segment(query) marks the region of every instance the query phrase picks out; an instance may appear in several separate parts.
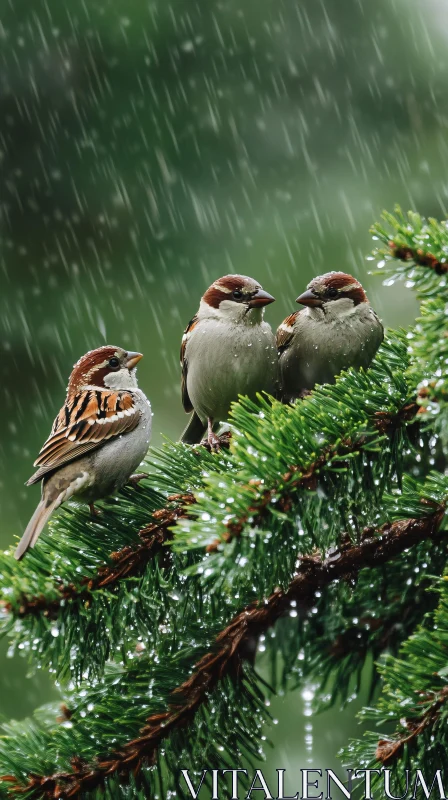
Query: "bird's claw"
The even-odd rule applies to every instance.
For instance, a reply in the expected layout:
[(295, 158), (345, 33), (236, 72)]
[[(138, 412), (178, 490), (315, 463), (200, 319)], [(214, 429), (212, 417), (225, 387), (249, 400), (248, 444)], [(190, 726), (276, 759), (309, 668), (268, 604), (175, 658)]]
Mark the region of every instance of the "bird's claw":
[(218, 452), (222, 449), (226, 449), (230, 448), (231, 432), (227, 431), (220, 435), (212, 433), (211, 435), (209, 434), (200, 442), (200, 446), (204, 447), (206, 449), (210, 452)]
[(217, 435), (213, 432), (209, 432), (207, 439), (208, 444), (210, 452), (219, 452), (220, 448), (220, 443), (219, 436)]

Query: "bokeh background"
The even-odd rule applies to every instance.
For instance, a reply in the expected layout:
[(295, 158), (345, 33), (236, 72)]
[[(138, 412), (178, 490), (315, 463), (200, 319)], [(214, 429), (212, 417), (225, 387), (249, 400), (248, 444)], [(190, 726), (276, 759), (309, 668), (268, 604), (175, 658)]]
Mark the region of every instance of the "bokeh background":
[[(176, 439), (186, 421), (180, 404), (178, 355), (181, 332), (195, 311), (204, 288), (221, 273), (240, 272), (255, 276), (278, 300), (266, 313), (273, 326), (294, 309), (294, 299), (314, 275), (334, 268), (352, 272), (365, 283), (371, 301), (388, 326), (410, 325), (417, 311), (412, 295), (402, 284), (384, 288), (379, 277), (368, 277), (369, 225), (396, 202), (425, 214), (445, 218), (448, 201), (448, 108), (447, 85), (448, 2), (440, 0), (122, 0), (0, 0), (0, 208), (1, 212), (0, 407), (3, 422), (0, 440), (0, 546), (7, 547), (21, 532), (38, 499), (38, 488), (24, 489), (33, 461), (62, 402), (71, 365), (86, 350), (107, 342), (145, 352), (138, 379), (153, 403), (156, 445), (165, 435)], [(272, 710), (279, 722), (269, 734), (276, 747), (269, 757), (270, 769), (285, 767), (295, 776), (300, 765), (334, 766), (337, 749), (356, 731), (354, 712), (359, 702), (314, 718), (309, 707), (312, 686), (273, 703)], [(26, 679), (27, 663), (18, 654), (8, 660), (4, 641), (0, 646), (0, 715), (19, 718), (54, 696), (50, 677), (38, 674)]]

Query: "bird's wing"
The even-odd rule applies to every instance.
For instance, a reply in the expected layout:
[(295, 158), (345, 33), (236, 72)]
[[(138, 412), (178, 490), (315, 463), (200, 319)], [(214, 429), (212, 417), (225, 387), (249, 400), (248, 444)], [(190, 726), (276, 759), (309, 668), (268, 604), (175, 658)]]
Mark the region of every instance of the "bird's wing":
[(286, 318), (279, 326), (276, 333), (276, 340), (277, 350), (281, 353), (285, 351), (290, 344), (294, 334), (294, 324), (300, 311), (300, 309)]
[(376, 313), (372, 308), (371, 310), (375, 319), (378, 324), (378, 325), (381, 330), (381, 341), (383, 341), (384, 337), (384, 327), (382, 322)]
[(73, 398), (67, 399), (55, 420), (49, 437), (43, 446), (34, 465), (40, 469), (29, 479), (28, 485), (38, 482), (47, 473), (56, 469), (93, 449), (97, 448), (110, 439), (132, 431), (139, 424), (140, 412), (136, 405), (134, 395), (127, 391), (96, 389), (87, 389), (76, 394)]
[(186, 355), (186, 349), (189, 338), (194, 328), (198, 322), (198, 318), (196, 314), (188, 324), (185, 330), (182, 338), (180, 354), (180, 360), (182, 372), (181, 383), (182, 402), (185, 411), (188, 413), (193, 410), (193, 406), (189, 397), (187, 387), (187, 381), (188, 365)]

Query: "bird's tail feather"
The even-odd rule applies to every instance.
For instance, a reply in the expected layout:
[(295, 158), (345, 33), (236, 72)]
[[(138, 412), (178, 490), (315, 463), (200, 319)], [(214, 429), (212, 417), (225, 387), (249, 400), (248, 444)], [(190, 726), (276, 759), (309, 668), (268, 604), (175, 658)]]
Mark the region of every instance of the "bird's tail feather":
[(206, 431), (206, 426), (201, 421), (196, 412), (193, 412), (187, 426), (183, 432), (181, 437), (181, 441), (188, 444), (195, 444), (201, 441)]
[(30, 520), (14, 554), (15, 558), (19, 561), (25, 554), (29, 548), (34, 547), (47, 521), (55, 509), (59, 506), (62, 498), (58, 495), (50, 502), (42, 499), (39, 503), (33, 515)]

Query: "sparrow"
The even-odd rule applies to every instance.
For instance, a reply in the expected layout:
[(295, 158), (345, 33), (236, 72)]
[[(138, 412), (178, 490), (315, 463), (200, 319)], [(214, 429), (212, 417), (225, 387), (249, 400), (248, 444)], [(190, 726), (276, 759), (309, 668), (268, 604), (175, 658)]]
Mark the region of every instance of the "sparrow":
[(137, 387), (136, 366), (142, 357), (140, 353), (127, 351), (119, 347), (103, 346), (84, 355), (74, 366), (69, 380), (65, 402), (54, 422), (50, 435), (43, 446), (34, 465), (38, 468), (26, 485), (42, 482), (42, 497), (15, 551), (15, 559), (20, 560), (29, 548), (34, 546), (49, 517), (62, 503), (73, 497), (88, 503), (93, 514), (97, 513), (94, 507), (95, 501), (118, 491), (129, 479), (146, 454), (150, 443), (152, 417), (150, 404), (144, 393)]
[(342, 272), (329, 272), (315, 278), (308, 284), (307, 290), (295, 300), (306, 307), (288, 316), (279, 326), (276, 337), (279, 359), (281, 400), (286, 403), (301, 397), (317, 384), (332, 384), (341, 371), (350, 368), (368, 368), (383, 339), (384, 331), (382, 324), (371, 306), (360, 282), (350, 275)]
[(258, 282), (247, 276), (236, 274), (221, 277), (210, 286), (201, 299), (198, 312), (189, 323), (183, 335), (180, 355), (182, 374), (182, 402), (186, 412), (193, 412), (190, 421), (181, 437), (181, 441), (192, 444), (200, 442), (207, 430), (207, 442), (211, 449), (217, 450), (220, 442), (213, 431), (228, 417), (231, 403), (238, 400), (239, 395), (255, 398), (256, 394), (264, 391), (274, 395), (278, 373), (278, 360), (274, 335), (269, 324), (263, 320), (265, 306), (273, 302), (275, 298), (262, 289)]

